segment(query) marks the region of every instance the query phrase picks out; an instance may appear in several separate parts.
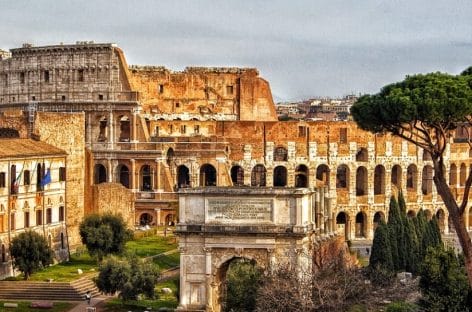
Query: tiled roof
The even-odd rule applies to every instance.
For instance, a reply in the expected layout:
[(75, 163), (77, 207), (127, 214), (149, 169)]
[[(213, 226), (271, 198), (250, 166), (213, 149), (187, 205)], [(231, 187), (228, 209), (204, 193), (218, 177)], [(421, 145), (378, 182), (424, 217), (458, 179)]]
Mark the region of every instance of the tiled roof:
[(62, 155), (66, 155), (66, 152), (47, 143), (30, 139), (17, 139), (19, 138), (11, 139), (0, 139), (0, 159), (9, 158), (33, 157), (37, 156), (39, 157), (43, 156)]

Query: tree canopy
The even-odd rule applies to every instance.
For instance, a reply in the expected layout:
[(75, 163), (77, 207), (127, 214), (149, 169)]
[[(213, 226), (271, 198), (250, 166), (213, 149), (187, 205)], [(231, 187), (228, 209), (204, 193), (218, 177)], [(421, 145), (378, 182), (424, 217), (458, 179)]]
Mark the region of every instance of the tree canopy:
[(12, 239), (10, 251), (14, 261), (14, 267), (21, 271), (24, 275), (24, 279), (27, 280), (32, 273), (52, 263), (53, 259), (53, 252), (43, 236), (33, 231), (27, 231), (20, 234)]

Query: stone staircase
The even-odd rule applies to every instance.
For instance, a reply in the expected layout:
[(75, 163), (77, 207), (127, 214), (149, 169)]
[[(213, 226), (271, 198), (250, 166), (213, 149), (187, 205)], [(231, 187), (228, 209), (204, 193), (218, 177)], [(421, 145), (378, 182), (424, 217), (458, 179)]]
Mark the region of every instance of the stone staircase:
[(84, 300), (86, 292), (90, 290), (92, 297), (97, 296), (99, 292), (94, 283), (90, 278), (84, 277), (70, 283), (64, 282), (39, 282), (17, 281), (0, 281), (0, 299), (50, 300), (65, 301), (80, 301)]

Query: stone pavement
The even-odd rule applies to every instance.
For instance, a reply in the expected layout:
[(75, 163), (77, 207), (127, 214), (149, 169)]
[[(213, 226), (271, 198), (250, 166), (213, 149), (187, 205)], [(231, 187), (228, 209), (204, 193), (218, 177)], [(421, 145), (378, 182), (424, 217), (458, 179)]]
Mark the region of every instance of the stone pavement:
[[(67, 312), (87, 312), (87, 306), (88, 307), (95, 307), (102, 302), (111, 297), (103, 295), (98, 295), (100, 296), (93, 297), (91, 300), (90, 304), (89, 306), (85, 300), (84, 300), (80, 302), (80, 303), (70, 310)], [(91, 309), (88, 309), (92, 311), (88, 311), (89, 312), (95, 311)]]

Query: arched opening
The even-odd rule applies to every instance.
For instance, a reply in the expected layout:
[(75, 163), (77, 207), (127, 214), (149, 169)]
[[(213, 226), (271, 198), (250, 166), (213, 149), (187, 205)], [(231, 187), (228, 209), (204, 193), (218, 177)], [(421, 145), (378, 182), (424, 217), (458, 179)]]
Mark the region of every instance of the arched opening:
[(379, 211), (378, 211), (374, 214), (373, 223), (373, 230), (375, 231), (376, 227), (377, 228), (381, 221), (385, 222), (385, 216), (383, 212)]
[(416, 216), (416, 212), (413, 210), (409, 210), (407, 213), (407, 217), (412, 218), (414, 218)]
[(251, 186), (266, 186), (266, 169), (263, 165), (259, 164), (252, 169), (251, 176)]
[(423, 212), (424, 210), (424, 214), (426, 218), (428, 221), (432, 219), (432, 212), (428, 209), (424, 209)]
[(349, 231), (348, 227), (349, 227), (348, 219), (348, 215), (344, 212), (339, 212), (336, 217), (336, 223), (338, 231), (343, 231), (345, 236), (345, 239), (348, 240), (349, 238)]
[(107, 182), (107, 171), (104, 165), (100, 164), (96, 164), (94, 168), (94, 183), (97, 184)]
[(254, 311), (256, 306), (256, 302), (259, 284), (259, 281), (262, 275), (262, 271), (257, 265), (255, 261), (245, 258), (233, 258), (221, 266), (217, 275), (219, 280), (221, 281), (220, 292), (221, 311), (227, 312), (232, 311)]
[(362, 196), (367, 195), (367, 170), (365, 167), (361, 166), (360, 168), (359, 166), (356, 172), (356, 196)]
[(190, 187), (190, 177), (189, 170), (185, 165), (181, 165), (177, 167), (177, 180), (178, 186), (179, 188), (183, 188)]
[(365, 238), (366, 230), (366, 218), (364, 213), (363, 212), (359, 212), (356, 216), (355, 221), (355, 234), (356, 238)]
[(128, 188), (130, 187), (129, 180), (130, 173), (128, 167), (125, 165), (119, 165), (118, 169), (119, 175), (119, 181), (124, 187)]
[(412, 191), (416, 190), (417, 188), (417, 169), (415, 165), (413, 164), (412, 164), (408, 166), (407, 171), (407, 190)]
[(391, 178), (391, 184), (397, 187), (398, 190), (401, 190), (402, 176), (402, 170), (400, 166), (399, 165), (395, 165), (392, 167)]
[(429, 165), (425, 166), (424, 166), (422, 174), (422, 192), (424, 195), (428, 195), (432, 193), (433, 177), (433, 170), (431, 166)]
[(19, 138), (20, 136), (18, 130), (10, 128), (0, 128), (0, 138)]
[(120, 130), (119, 141), (122, 142), (129, 142), (130, 140), (130, 121), (128, 117), (126, 116), (122, 116), (119, 118)]
[(99, 129), (98, 142), (106, 142), (107, 140), (107, 132), (108, 122), (106, 117), (101, 117), (99, 120)]
[(283, 166), (278, 166), (274, 168), (273, 182), (273, 186), (276, 187), (283, 187), (287, 185), (287, 169)]
[(374, 176), (374, 195), (386, 194), (385, 193), (385, 169), (382, 165), (378, 165), (375, 167)]
[(274, 150), (274, 161), (287, 161), (287, 157), (288, 153), (286, 148), (282, 147), (276, 147)]
[(151, 214), (147, 213), (142, 213), (144, 214), (141, 214), (139, 222), (140, 226), (142, 226), (151, 225), (153, 221), (153, 216)]
[(358, 150), (356, 154), (356, 161), (361, 162), (367, 162), (368, 160), (368, 152), (366, 148), (363, 147), (359, 149)]
[(442, 209), (438, 209), (437, 213), (436, 211), (436, 215), (438, 222), (438, 226), (440, 230), (441, 233), (445, 233), (445, 214), (443, 210)]
[(450, 165), (449, 180), (449, 185), (452, 186), (456, 186), (457, 184), (457, 167), (454, 163)]
[(174, 226), (175, 224), (175, 215), (173, 214), (168, 214), (167, 216), (166, 214), (165, 220), (165, 224), (169, 226)]
[(173, 164), (175, 156), (175, 153), (173, 149), (171, 148), (170, 147), (167, 151), (166, 156), (166, 162), (168, 166), (171, 166)]
[(465, 164), (463, 162), (460, 167), (460, 178), (459, 176), (460, 181), (459, 182), (460, 186), (465, 186), (465, 184), (467, 177), (467, 168)]
[(141, 190), (144, 191), (151, 191), (153, 186), (152, 179), (152, 173), (150, 165), (144, 165), (141, 167), (140, 174)]
[(244, 171), (242, 167), (236, 165), (231, 168), (231, 179), (234, 187), (235, 186), (240, 186), (244, 185)]
[(300, 165), (296, 167), (295, 174), (295, 187), (308, 187), (308, 180), (309, 172), (307, 166), (303, 165)]
[(208, 164), (204, 164), (200, 169), (200, 186), (216, 186), (217, 183), (217, 179), (216, 170), (212, 165)]
[(336, 188), (342, 188), (349, 189), (349, 168), (346, 166), (348, 165), (341, 165), (337, 168), (336, 177)]
[(321, 186), (329, 186), (329, 168), (328, 166), (323, 164), (317, 167), (316, 174), (317, 185), (321, 184)]

